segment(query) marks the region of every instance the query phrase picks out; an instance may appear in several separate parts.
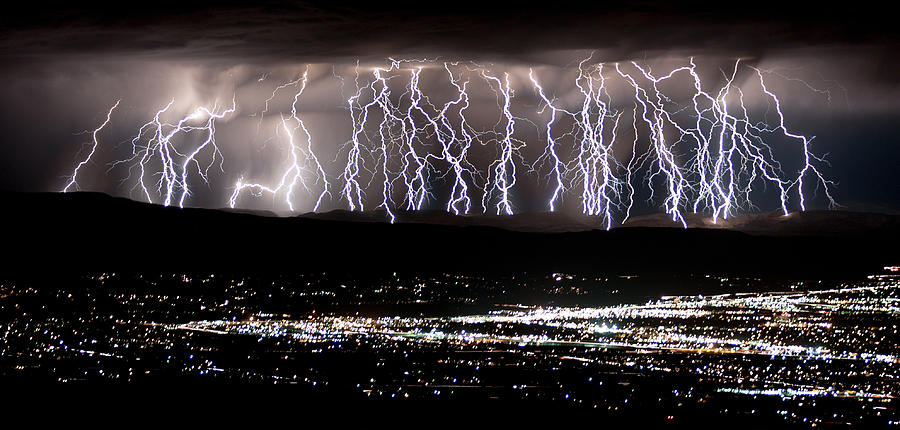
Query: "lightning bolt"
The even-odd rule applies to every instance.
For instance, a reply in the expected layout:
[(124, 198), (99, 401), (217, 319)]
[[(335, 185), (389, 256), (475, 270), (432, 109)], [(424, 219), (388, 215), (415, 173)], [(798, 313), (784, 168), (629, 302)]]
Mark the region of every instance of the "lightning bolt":
[(553, 178), (555, 179), (555, 186), (552, 195), (548, 201), (548, 205), (551, 212), (556, 211), (556, 202), (566, 190), (564, 179), (567, 173), (566, 164), (562, 162), (556, 150), (557, 143), (552, 134), (552, 127), (556, 120), (558, 112), (572, 116), (575, 116), (571, 113), (555, 107), (550, 99), (546, 96), (542, 87), (535, 76), (533, 69), (529, 69), (529, 77), (532, 83), (546, 107), (550, 109), (551, 113), (550, 119), (546, 124), (546, 138), (547, 144), (541, 156), (537, 159), (535, 164), (539, 164), (546, 160), (552, 163), (551, 169)]
[(117, 108), (121, 101), (120, 98), (108, 111), (104, 122), (92, 132), (92, 146), (90, 152), (85, 158), (85, 159), (78, 163), (72, 174), (67, 181), (62, 191), (64, 193), (68, 192), (71, 187), (78, 189), (77, 180), (77, 176), (80, 169), (89, 163), (99, 145), (97, 134), (111, 121), (112, 112)]
[(499, 194), (497, 203), (495, 205), (497, 216), (502, 212), (508, 215), (512, 215), (513, 211), (509, 196), (510, 189), (516, 184), (516, 167), (513, 157), (516, 150), (520, 149), (520, 145), (512, 139), (515, 131), (515, 119), (510, 110), (510, 106), (513, 92), (510, 86), (509, 73), (505, 73), (503, 80), (495, 76), (489, 75), (482, 68), (481, 75), (485, 80), (497, 85), (497, 89), (491, 88), (497, 94), (499, 106), (503, 117), (498, 124), (503, 124), (503, 130), (497, 140), (500, 147), (499, 156), (489, 167), (489, 177), (484, 186), (482, 204), (485, 212), (487, 211), (488, 203), (493, 195)]
[[(252, 193), (258, 195), (265, 193), (276, 195), (285, 188), (285, 202), (291, 212), (294, 212), (293, 197), (294, 188), (299, 184), (312, 194), (311, 186), (322, 181), (323, 187), (319, 193), (313, 208), (314, 212), (318, 210), (324, 197), (330, 195), (329, 184), (325, 171), (312, 148), (312, 137), (305, 124), (298, 114), (298, 107), (301, 95), (307, 87), (309, 68), (308, 66), (299, 79), (279, 86), (274, 90), (271, 97), (266, 100), (265, 112), (268, 108), (268, 103), (274, 98), (277, 91), (297, 84), (299, 87), (293, 98), (290, 116), (281, 116), (281, 126), (287, 138), (290, 157), (290, 163), (283, 173), (277, 186), (268, 186), (258, 183), (244, 182), (243, 178), (238, 180), (229, 201), (229, 207), (234, 208), (242, 191), (248, 189)], [(306, 143), (305, 148), (296, 144), (294, 135), (301, 129)], [(309, 180), (304, 176), (313, 176)]]
[[(188, 167), (193, 164), (204, 181), (208, 183), (209, 170), (218, 160), (220, 169), (224, 171), (224, 156), (216, 143), (215, 134), (215, 122), (236, 110), (236, 102), (233, 97), (231, 106), (220, 111), (217, 103), (212, 109), (200, 106), (174, 124), (164, 122), (160, 117), (174, 105), (175, 99), (156, 112), (154, 119), (140, 127), (137, 135), (132, 140), (132, 157), (112, 163), (110, 170), (121, 164), (129, 164), (129, 174), (125, 181), (129, 180), (134, 169), (138, 168), (140, 172), (135, 188), (140, 188), (149, 203), (153, 203), (153, 198), (145, 182), (148, 168), (156, 155), (159, 155), (159, 169), (156, 193), (165, 207), (171, 205), (177, 190), (181, 191), (178, 198), (179, 206), (183, 207), (185, 197), (191, 193), (187, 173)], [(186, 134), (198, 130), (207, 131), (206, 139), (189, 153), (180, 153), (174, 139), (180, 134)], [(196, 157), (206, 148), (210, 155), (210, 161), (204, 168)], [(141, 145), (144, 134), (151, 134), (146, 143)], [(190, 124), (205, 118), (203, 126)]]
[[(792, 133), (786, 126), (779, 98), (767, 88), (761, 70), (757, 68), (753, 68), (756, 72), (759, 78), (759, 82), (763, 92), (769, 96), (774, 102), (778, 118), (777, 130), (781, 130), (785, 136), (799, 141), (801, 144), (804, 163), (797, 176), (790, 186), (796, 184), (800, 201), (800, 206), (801, 210), (805, 211), (805, 198), (803, 192), (803, 179), (810, 171), (818, 179), (818, 183), (822, 185), (827, 198), (829, 202), (832, 206), (836, 205), (828, 187), (832, 182), (825, 179), (821, 173), (814, 165), (810, 159), (814, 159), (820, 162), (825, 161), (811, 153), (809, 146), (813, 138), (808, 138), (803, 135)], [(785, 198), (781, 197), (784, 203)], [(783, 202), (782, 207), (786, 206)], [(787, 215), (786, 209), (784, 214)]]

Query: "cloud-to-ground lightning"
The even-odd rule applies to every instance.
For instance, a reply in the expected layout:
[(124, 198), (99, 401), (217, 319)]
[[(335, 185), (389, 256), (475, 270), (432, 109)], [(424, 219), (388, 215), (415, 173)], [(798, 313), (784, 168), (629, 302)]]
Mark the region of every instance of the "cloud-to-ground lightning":
[[(268, 104), (279, 90), (296, 85), (300, 85), (292, 100), (290, 116), (281, 116), (280, 127), (286, 136), (290, 155), (288, 165), (281, 177), (280, 182), (274, 187), (252, 182), (245, 182), (242, 177), (237, 182), (229, 200), (229, 207), (235, 208), (238, 197), (244, 189), (248, 189), (252, 193), (269, 193), (275, 195), (285, 188), (284, 200), (289, 210), (294, 213), (293, 193), (298, 184), (311, 192), (311, 186), (321, 182), (323, 187), (319, 193), (313, 206), (313, 211), (318, 210), (324, 197), (330, 194), (330, 186), (327, 176), (312, 147), (312, 137), (305, 124), (298, 114), (298, 106), (300, 98), (308, 84), (308, 67), (299, 79), (279, 86), (274, 90), (271, 97), (266, 100), (266, 110), (268, 110)], [(296, 143), (295, 134), (302, 129), (303, 138), (306, 143), (305, 148)]]
[(529, 71), (529, 77), (536, 89), (540, 97), (552, 114), (546, 125), (546, 146), (544, 151), (538, 159), (538, 163), (545, 161), (545, 160), (551, 164), (551, 169), (554, 182), (554, 190), (548, 202), (549, 210), (552, 212), (556, 210), (556, 203), (561, 194), (565, 191), (566, 187), (564, 180), (565, 170), (565, 166), (557, 152), (557, 143), (552, 134), (553, 126), (556, 121), (558, 112), (568, 113), (554, 106), (552, 101), (546, 96), (541, 85), (535, 76), (533, 69)]
[(513, 91), (510, 85), (509, 72), (505, 73), (502, 80), (498, 77), (487, 74), (486, 70), (481, 70), (482, 77), (492, 83), (491, 89), (498, 95), (498, 103), (503, 117), (498, 124), (502, 124), (502, 131), (497, 139), (499, 147), (499, 157), (492, 162), (488, 169), (488, 180), (485, 184), (482, 205), (486, 213), (490, 199), (497, 195), (497, 201), (495, 205), (497, 215), (503, 213), (507, 215), (513, 215), (512, 204), (510, 200), (510, 190), (516, 185), (517, 177), (514, 156), (520, 145), (514, 140), (513, 135), (515, 131), (515, 118), (510, 111)]
[(78, 188), (77, 182), (77, 176), (80, 169), (90, 162), (99, 144), (98, 138), (98, 134), (111, 120), (112, 112), (117, 108), (121, 101), (122, 100), (117, 100), (115, 104), (111, 107), (107, 113), (105, 121), (97, 128), (92, 133), (92, 144), (91, 149), (85, 159), (78, 163), (69, 179), (62, 190), (64, 193), (69, 191), (73, 187)]
[[(798, 81), (736, 60), (717, 75), (702, 77), (693, 57), (662, 73), (636, 61), (612, 63), (595, 62), (593, 54), (579, 61), (573, 73), (561, 74), (550, 68), (503, 69), (495, 65), (422, 59), (390, 60), (382, 66), (351, 66), (351, 78), (332, 65), (330, 76), (339, 79), (342, 94), (347, 83), (355, 90), (349, 97), (341, 95), (343, 109), (349, 113), (350, 128), (332, 163), (322, 162), (316, 152), (327, 144), (317, 137), (314, 151), (315, 124), (304, 119), (303, 107), (312, 105), (303, 94), (317, 83), (309, 79), (310, 65), (299, 77), (275, 87), (255, 121), (258, 135), (271, 103), (282, 90), (296, 88), (289, 109), (277, 113), (276, 140), (284, 142), (284, 156), (275, 161), (276, 180), (271, 185), (233, 176), (226, 203), (233, 208), (254, 200), (241, 196), (270, 194), (291, 213), (302, 209), (295, 203), (298, 187), (310, 195), (312, 212), (343, 204), (351, 211), (382, 210), (393, 223), (399, 211), (422, 211), (435, 206), (457, 215), (470, 213), (472, 201), (480, 201), (483, 212), (514, 214), (521, 194), (513, 191), (532, 174), (547, 181), (541, 205), (553, 213), (575, 205), (566, 203), (566, 195), (575, 194), (582, 214), (598, 218), (606, 229), (629, 218), (639, 197), (665, 211), (674, 223), (687, 227), (686, 213), (706, 213), (715, 221), (757, 208), (756, 196), (774, 189), (782, 212), (787, 214), (794, 202), (801, 211), (808, 207), (807, 188), (823, 188), (828, 205), (835, 205), (830, 182), (821, 169), (828, 162), (811, 149), (813, 138), (789, 128), (783, 102), (766, 78)], [(185, 207), (195, 192), (189, 184), (193, 174), (211, 186), (223, 182), (210, 180), (210, 169), (215, 165), (225, 178), (242, 170), (232, 159), (226, 169), (224, 148), (217, 142), (216, 123), (240, 115), (236, 94), (229, 105), (198, 106), (173, 122), (175, 98), (157, 110), (131, 140), (131, 153), (109, 164), (109, 171), (125, 165), (126, 181), (149, 202)], [(78, 162), (61, 191), (78, 190), (77, 176), (95, 158), (99, 134), (110, 122), (118, 102), (107, 111), (106, 119), (94, 132), (90, 153)], [(554, 76), (575, 76), (548, 86), (541, 80)], [(534, 98), (520, 97), (521, 84), (533, 90)], [(816, 94), (830, 96), (804, 81), (800, 82)]]
[[(111, 163), (110, 171), (120, 164), (127, 164), (129, 174), (125, 181), (130, 180), (134, 170), (139, 171), (134, 189), (138, 187), (149, 203), (155, 201), (145, 180), (149, 176), (159, 175), (155, 194), (159, 196), (159, 203), (169, 207), (177, 197), (179, 206), (183, 208), (185, 199), (191, 192), (188, 177), (188, 168), (192, 165), (196, 167), (200, 177), (208, 183), (209, 169), (219, 161), (218, 166), (223, 170), (224, 156), (216, 142), (215, 131), (215, 121), (235, 112), (237, 104), (233, 96), (230, 107), (220, 108), (217, 102), (211, 109), (204, 106), (197, 107), (191, 113), (172, 124), (162, 119), (162, 115), (168, 112), (176, 102), (174, 98), (165, 106), (156, 112), (153, 119), (140, 127), (138, 133), (132, 140), (132, 153), (130, 157)], [(193, 149), (179, 149), (179, 143), (175, 138), (196, 131), (206, 131), (205, 140)], [(201, 165), (197, 158), (205, 149), (210, 155), (210, 161), (205, 166)], [(148, 168), (154, 167), (158, 155), (158, 172), (147, 173)], [(144, 141), (145, 134), (150, 136)], [(203, 121), (200, 125), (196, 125), (199, 121)]]

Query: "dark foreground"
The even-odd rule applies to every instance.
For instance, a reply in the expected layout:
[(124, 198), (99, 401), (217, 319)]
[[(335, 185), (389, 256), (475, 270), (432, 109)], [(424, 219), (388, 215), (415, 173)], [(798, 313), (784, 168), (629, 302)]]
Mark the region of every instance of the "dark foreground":
[(228, 420), (233, 415), (346, 418), (348, 409), (401, 419), (415, 413), (469, 420), (487, 411), (500, 418), (559, 420), (577, 416), (606, 423), (645, 422), (680, 426), (879, 427), (899, 425), (900, 355), (896, 340), (900, 316), (900, 277), (889, 268), (899, 261), (896, 215), (817, 213), (758, 218), (742, 230), (633, 227), (602, 231), (539, 233), (490, 227), (423, 224), (415, 216), (396, 226), (344, 214), (288, 219), (208, 210), (163, 208), (94, 194), (4, 194), (2, 216), (9, 255), (0, 271), (0, 380), (5, 411), (58, 410), (57, 417), (123, 415), (145, 419), (183, 410)]

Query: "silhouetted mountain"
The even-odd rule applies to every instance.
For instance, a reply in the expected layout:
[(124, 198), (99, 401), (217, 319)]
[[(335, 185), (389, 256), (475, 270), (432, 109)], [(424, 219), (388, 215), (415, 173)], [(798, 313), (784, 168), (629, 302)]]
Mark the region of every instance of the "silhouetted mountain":
[[(875, 234), (886, 229), (895, 228), (900, 220), (900, 215), (877, 213), (814, 210), (803, 212), (793, 212), (786, 215), (779, 211), (713, 220), (710, 215), (689, 213), (683, 214), (689, 228), (704, 229), (733, 230), (757, 235), (792, 236), (835, 236)], [(545, 212), (538, 212), (500, 216), (485, 214), (454, 215), (445, 211), (394, 211), (395, 223), (408, 223), (457, 226), (482, 226), (522, 232), (543, 232), (547, 233), (576, 232), (606, 229), (606, 223), (601, 217)], [(350, 212), (343, 209), (322, 213), (309, 213), (298, 216), (308, 219), (349, 222), (370, 222), (385, 223), (390, 218), (383, 210), (364, 212)], [(613, 224), (613, 228), (651, 227), (656, 228), (682, 228), (681, 224), (665, 213), (630, 217), (623, 225)]]
[[(469, 226), (492, 227), (506, 230), (524, 232), (544, 232), (549, 233), (585, 231), (599, 229), (605, 229), (605, 224), (600, 218), (581, 215), (574, 215), (559, 213), (539, 212), (497, 216), (493, 214), (484, 214), (478, 213), (462, 215), (457, 215), (444, 211), (427, 210), (423, 211), (401, 211), (394, 211), (395, 223), (408, 224), (423, 224), (457, 226)], [(383, 210), (370, 211), (362, 213), (343, 210), (337, 210), (323, 213), (308, 213), (299, 216), (303, 218), (334, 221), (360, 222), (359, 221), (384, 223), (389, 220), (388, 214)]]
[[(815, 211), (793, 212), (786, 215), (779, 211), (717, 220), (713, 222), (712, 218), (706, 215), (694, 214), (686, 214), (685, 218), (690, 228), (722, 229), (734, 230), (757, 235), (790, 236), (823, 236), (827, 237), (846, 236), (867, 236), (890, 230), (897, 231), (900, 219), (898, 215), (858, 212), (813, 210)], [(623, 227), (669, 227), (674, 224), (670, 217), (662, 213), (631, 218)]]
[[(675, 228), (654, 226), (660, 217), (635, 217), (627, 226), (606, 231), (555, 232), (578, 224), (569, 217), (541, 214), (489, 218), (482, 216), (458, 217), (438, 213), (400, 214), (401, 222), (391, 225), (384, 221), (384, 214), (335, 212), (321, 215), (283, 218), (217, 210), (162, 207), (94, 193), (7, 193), (2, 193), (2, 220), (6, 230), (4, 271), (61, 270), (224, 270), (267, 271), (370, 270), (513, 271), (564, 270), (599, 273), (733, 273), (795, 277), (854, 276), (877, 270), (888, 264), (899, 264), (897, 216), (840, 212), (809, 212), (785, 216), (768, 214), (722, 222), (713, 228)], [(543, 224), (547, 232), (515, 231), (486, 226), (488, 219), (537, 230)], [(707, 225), (692, 220), (691, 225)]]

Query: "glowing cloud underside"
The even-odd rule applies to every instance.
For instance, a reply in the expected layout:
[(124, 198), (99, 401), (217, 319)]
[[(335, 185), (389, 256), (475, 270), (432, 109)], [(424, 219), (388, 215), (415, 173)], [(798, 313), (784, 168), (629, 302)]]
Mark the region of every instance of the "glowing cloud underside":
[[(806, 210), (805, 187), (821, 187), (830, 205), (834, 203), (827, 180), (820, 170), (825, 161), (809, 149), (813, 138), (793, 132), (784, 116), (781, 101), (765, 81), (771, 72), (737, 62), (720, 74), (714, 88), (704, 84), (693, 58), (663, 74), (635, 62), (608, 64), (592, 62), (592, 56), (577, 63), (571, 96), (562, 96), (563, 89), (543, 86), (540, 69), (529, 69), (525, 77), (478, 64), (391, 59), (386, 66), (362, 70), (357, 63), (352, 78), (333, 72), (333, 78), (340, 80), (342, 93), (352, 79), (353, 89), (345, 104), (351, 127), (333, 162), (322, 162), (316, 154), (316, 135), (310, 132), (300, 105), (309, 82), (309, 66), (297, 78), (275, 87), (258, 116), (260, 126), (272, 100), (287, 91), (294, 92), (289, 112), (281, 112), (276, 131), (285, 155), (269, 169), (276, 174), (274, 182), (246, 180), (242, 175), (227, 191), (230, 208), (269, 193), (288, 211), (297, 212), (297, 193), (308, 194), (313, 212), (320, 210), (324, 201), (343, 202), (350, 211), (381, 209), (393, 223), (396, 210), (417, 211), (432, 201), (457, 216), (475, 210), (509, 215), (516, 212), (516, 183), (529, 177), (549, 187), (544, 208), (556, 212), (565, 197), (575, 195), (583, 214), (600, 217), (607, 229), (629, 218), (638, 192), (645, 192), (676, 222), (686, 227), (685, 212), (707, 212), (716, 221), (756, 207), (751, 199), (762, 192), (775, 193), (785, 215), (793, 201)], [(158, 109), (152, 119), (138, 128), (128, 156), (108, 164), (108, 172), (122, 169), (133, 191), (149, 202), (182, 207), (191, 200), (193, 182), (199, 179), (208, 185), (212, 167), (226, 173), (226, 155), (216, 140), (216, 122), (232, 120), (240, 108), (236, 95), (225, 105), (198, 106), (174, 122), (162, 119), (172, 115), (175, 99)], [(78, 162), (61, 191), (79, 190), (78, 176), (93, 160), (102, 134), (120, 104), (117, 100), (93, 134), (89, 154)], [(424, 73), (444, 83), (442, 96), (430, 98), (421, 81)], [(798, 169), (788, 172), (774, 154), (788, 152), (802, 161)], [(529, 113), (512, 108), (517, 91), (530, 91)], [(495, 154), (486, 161), (471, 155), (476, 149)], [(525, 154), (527, 145), (543, 147), (536, 157)], [(378, 195), (377, 204), (367, 207), (367, 190)], [(496, 116), (483, 127), (485, 110)], [(229, 169), (243, 169), (229, 158)], [(491, 99), (491, 106), (478, 106)]]

